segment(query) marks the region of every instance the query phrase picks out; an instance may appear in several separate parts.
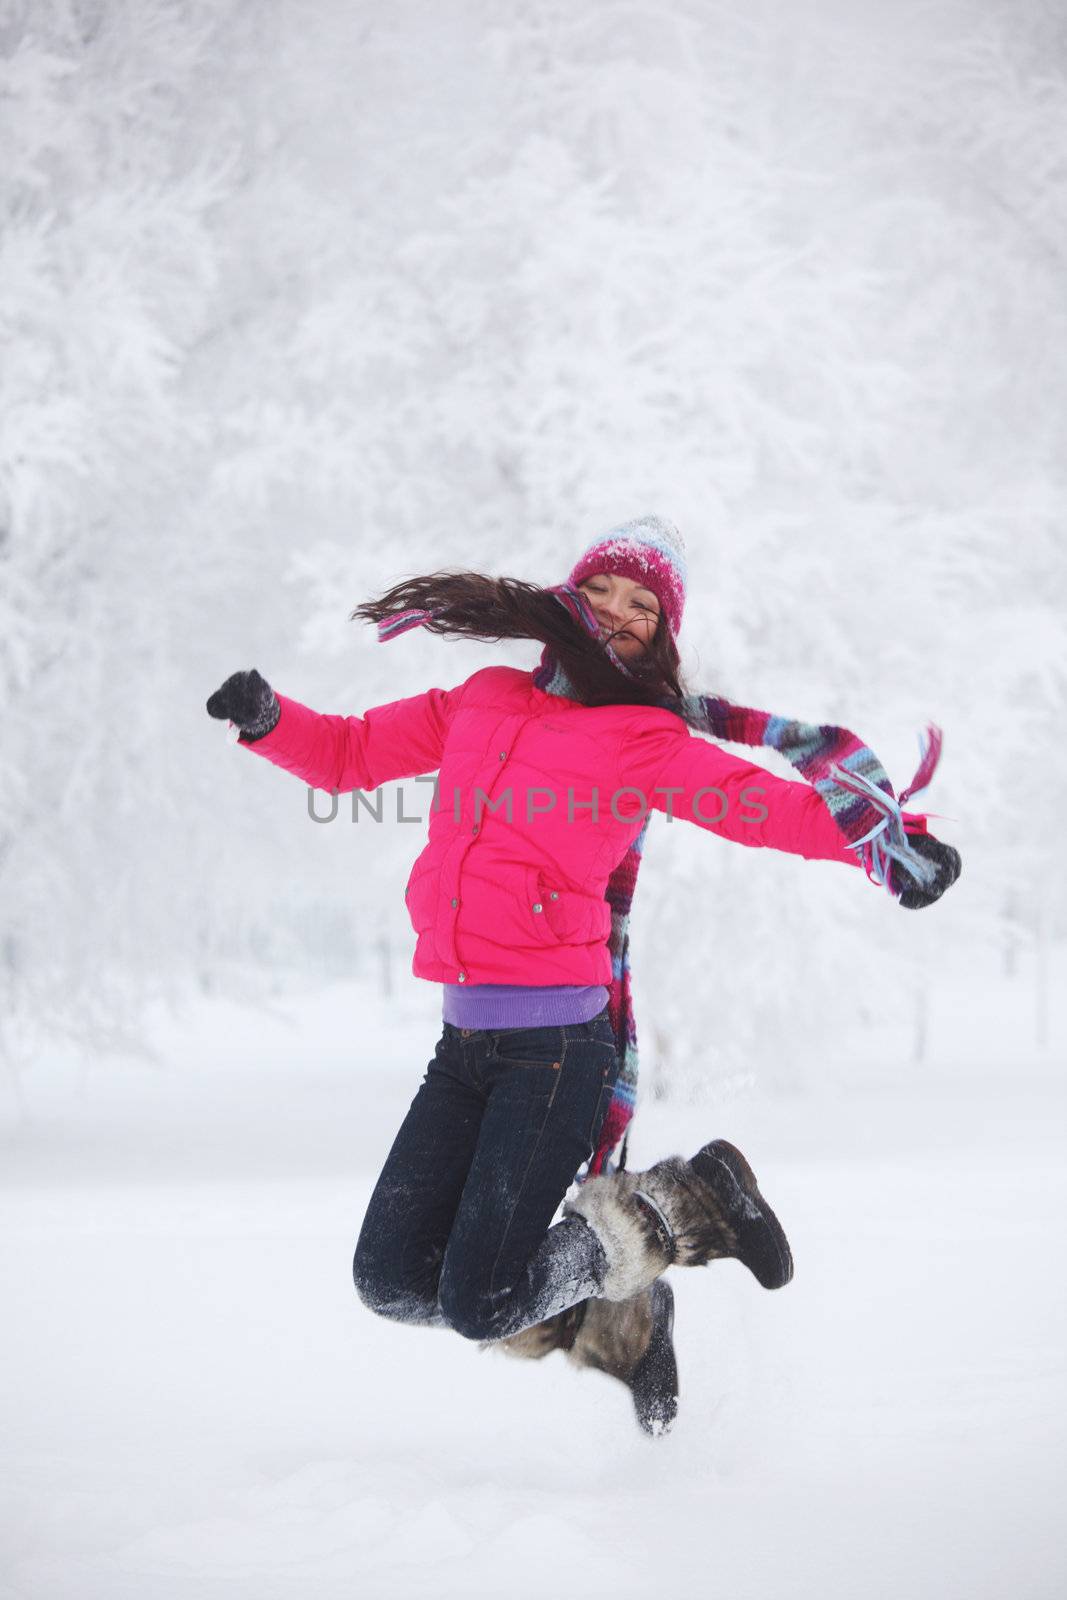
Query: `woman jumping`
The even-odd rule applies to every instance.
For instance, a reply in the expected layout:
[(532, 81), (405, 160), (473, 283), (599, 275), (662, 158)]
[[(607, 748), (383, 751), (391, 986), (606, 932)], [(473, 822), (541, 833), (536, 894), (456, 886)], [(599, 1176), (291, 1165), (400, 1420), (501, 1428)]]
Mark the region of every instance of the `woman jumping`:
[[(234, 673), (206, 702), (211, 716), (231, 721), (245, 747), (325, 792), (372, 791), (387, 781), (438, 773), (427, 840), (404, 890), (416, 940), (412, 974), (443, 986), (443, 1033), (377, 1180), (355, 1249), (354, 1278), (361, 1301), (384, 1317), (445, 1328), (525, 1357), (564, 1348), (573, 1362), (611, 1373), (630, 1388), (639, 1423), (650, 1434), (666, 1432), (678, 1411), (672, 1294), (664, 1270), (736, 1257), (770, 1290), (787, 1284), (794, 1270), (787, 1238), (741, 1152), (721, 1138), (634, 1174), (611, 1161), (633, 1113), (637, 1075), (636, 1033), (630, 999), (629, 916), (644, 839), (654, 809), (732, 841), (856, 867), (910, 910), (931, 905), (960, 874), (960, 855), (927, 832), (924, 815), (901, 810), (903, 800), (929, 782), (940, 754), (940, 733), (931, 726), (919, 772), (898, 799), (876, 755), (846, 728), (797, 722), (686, 689), (676, 643), (687, 582), (684, 545), (673, 523), (645, 516), (593, 540), (563, 583), (550, 588), (462, 571), (407, 580), (352, 612), (388, 640), (416, 626), (449, 637), (537, 639), (544, 647), (535, 671), (488, 665), (458, 684), (374, 707), (361, 716), (322, 715), (275, 691), (255, 670)], [(793, 784), (689, 731), (782, 752), (808, 782)]]

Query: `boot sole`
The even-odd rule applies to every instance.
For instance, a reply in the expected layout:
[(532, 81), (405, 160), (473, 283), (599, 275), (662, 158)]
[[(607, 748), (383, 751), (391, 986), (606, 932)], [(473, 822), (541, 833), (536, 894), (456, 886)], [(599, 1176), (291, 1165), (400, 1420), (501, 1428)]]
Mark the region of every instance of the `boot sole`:
[(738, 1235), (737, 1256), (766, 1289), (777, 1289), (791, 1281), (794, 1269), (792, 1254), (784, 1230), (759, 1190), (755, 1176), (742, 1153), (728, 1141), (718, 1139), (703, 1147), (689, 1163), (700, 1178), (711, 1188), (726, 1210), (729, 1222)]
[(665, 1279), (659, 1278), (652, 1286), (652, 1306), (653, 1326), (649, 1344), (638, 1363), (630, 1380), (637, 1420), (644, 1431), (654, 1437), (668, 1433), (676, 1418), (678, 1407), (678, 1373), (672, 1339), (674, 1316), (674, 1298), (672, 1289)]

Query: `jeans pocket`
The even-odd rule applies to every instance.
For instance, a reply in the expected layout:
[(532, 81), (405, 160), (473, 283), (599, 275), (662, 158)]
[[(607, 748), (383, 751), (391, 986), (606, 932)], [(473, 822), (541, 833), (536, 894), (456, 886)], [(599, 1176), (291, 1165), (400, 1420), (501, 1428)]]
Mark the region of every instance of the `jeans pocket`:
[(565, 1037), (563, 1027), (556, 1025), (536, 1027), (525, 1027), (489, 1030), (492, 1036), (491, 1059), (502, 1064), (520, 1066), (543, 1067), (559, 1070), (564, 1057)]
[(609, 1012), (609, 1008), (606, 1003), (604, 1008), (592, 1018), (584, 1022), (567, 1024), (566, 1029), (566, 1037), (572, 1041), (584, 1044), (615, 1044), (615, 1035)]

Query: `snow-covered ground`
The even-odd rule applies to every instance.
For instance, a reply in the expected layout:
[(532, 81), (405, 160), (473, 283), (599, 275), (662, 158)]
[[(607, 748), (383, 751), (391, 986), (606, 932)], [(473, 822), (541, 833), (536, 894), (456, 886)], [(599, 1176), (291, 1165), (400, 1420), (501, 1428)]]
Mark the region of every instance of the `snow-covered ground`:
[(853, 1082), (785, 1101), (750, 1085), (702, 1103), (644, 1105), (630, 1154), (633, 1167), (723, 1133), (744, 1147), (791, 1236), (798, 1272), (785, 1292), (768, 1294), (735, 1262), (674, 1274), (683, 1409), (672, 1436), (654, 1441), (638, 1433), (624, 1389), (553, 1354), (544, 1364), (511, 1361), (450, 1334), (386, 1324), (362, 1308), (350, 1284), (350, 1257), (371, 1185), (436, 1039), (436, 990), (411, 981), (394, 1009), (352, 987), (288, 998), (259, 1018), (207, 1001), (188, 1020), (155, 1020), (163, 1066), (51, 1060), (26, 1077), (26, 1120), (5, 1134), (1, 1253), (6, 1307), (0, 1326), (4, 1434), (2, 1596), (31, 1600), (278, 1600), (310, 1596), (636, 1596), (682, 1584), (729, 1597), (1053, 1597), (1067, 1582), (1059, 1513), (1064, 1477), (1064, 1166), (1063, 1023), (1057, 1012), (1044, 1053), (1012, 1043), (1023, 979), (1001, 989), (961, 984), (931, 1020), (929, 1061), (893, 1091), (864, 1081), (864, 1048), (884, 1071), (886, 1049), (852, 1038)]

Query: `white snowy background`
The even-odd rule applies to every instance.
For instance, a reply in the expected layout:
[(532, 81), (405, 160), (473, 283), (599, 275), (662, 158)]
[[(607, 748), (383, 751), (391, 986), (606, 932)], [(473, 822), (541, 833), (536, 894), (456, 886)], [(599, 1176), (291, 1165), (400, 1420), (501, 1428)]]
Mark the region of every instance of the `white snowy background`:
[[(299, 1596), (634, 1596), (692, 1588), (747, 1597), (1043, 1597), (1064, 1593), (1065, 1147), (1065, 424), (1067, 420), (1067, 16), (1056, 0), (512, 0), (5, 0), (0, 6), (0, 1259), (0, 1596), (29, 1600), (286, 1600)], [(384, 648), (348, 612), (404, 575), (455, 565), (555, 583), (595, 532), (648, 510), (676, 520), (691, 552), (682, 662), (692, 684), (767, 710), (855, 728), (904, 785), (927, 719), (944, 728), (943, 766), (919, 804), (964, 859), (961, 881), (934, 909), (912, 915), (834, 865), (742, 849), (659, 817), (651, 831), (631, 929), (643, 1093), (629, 1153), (634, 1167), (722, 1134), (744, 1147), (791, 1236), (798, 1272), (785, 1294), (766, 1295), (736, 1262), (674, 1275), (683, 1409), (668, 1439), (641, 1436), (621, 1386), (564, 1362), (515, 1363), (452, 1336), (375, 1320), (351, 1289), (350, 1258), (371, 1186), (440, 1032), (440, 990), (414, 979), (402, 888), (426, 825), (309, 822), (303, 785), (230, 745), (203, 701), (239, 667), (320, 710), (356, 712), (502, 660), (532, 667), (538, 648), (406, 636)], [(427, 789), (406, 783), (394, 795), (425, 819)]]

